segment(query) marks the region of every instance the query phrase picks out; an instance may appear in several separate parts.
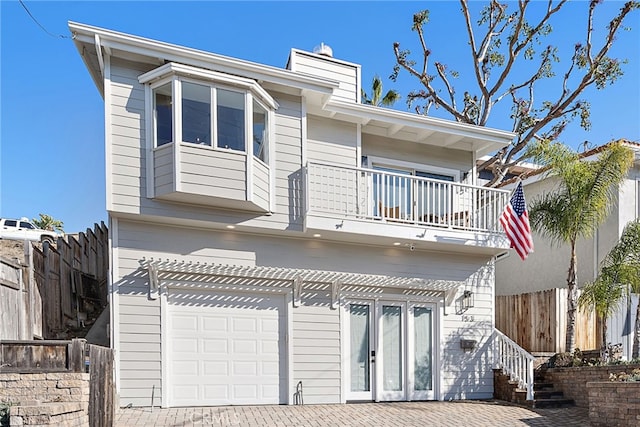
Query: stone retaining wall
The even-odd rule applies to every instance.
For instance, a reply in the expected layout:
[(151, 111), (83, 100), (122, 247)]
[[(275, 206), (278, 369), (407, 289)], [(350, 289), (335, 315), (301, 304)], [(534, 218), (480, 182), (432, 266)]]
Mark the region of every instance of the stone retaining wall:
[(561, 390), (566, 398), (574, 399), (576, 406), (587, 408), (589, 407), (589, 403), (587, 387), (587, 382), (596, 382), (601, 381), (608, 382), (610, 373), (631, 372), (633, 369), (640, 368), (640, 365), (609, 365), (605, 366), (589, 366), (581, 367), (551, 368), (547, 369), (545, 376), (547, 382), (552, 382), (556, 390)]
[(589, 417), (591, 427), (640, 426), (640, 382), (608, 382), (588, 382), (586, 386), (588, 393)]
[(89, 378), (89, 373), (0, 373), (0, 402), (10, 404), (10, 426), (44, 425), (70, 426), (88, 426)]
[(510, 376), (503, 373), (502, 369), (494, 369), (494, 398), (497, 399), (520, 404), (530, 405), (531, 402), (526, 402), (526, 390), (518, 388), (518, 382), (515, 381), (511, 381)]

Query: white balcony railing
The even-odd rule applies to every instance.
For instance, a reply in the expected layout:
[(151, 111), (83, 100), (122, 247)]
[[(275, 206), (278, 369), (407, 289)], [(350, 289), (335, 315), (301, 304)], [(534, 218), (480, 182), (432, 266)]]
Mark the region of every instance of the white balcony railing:
[(486, 232), (500, 232), (498, 220), (508, 200), (509, 191), (414, 176), (370, 169), (346, 167), (309, 162), (306, 172), (307, 206), (308, 213), (358, 219), (384, 221), (417, 225), (425, 225)]
[(497, 329), (494, 328), (494, 367), (500, 369), (514, 381), (517, 381), (519, 388), (527, 390), (527, 400), (533, 400), (534, 370), (533, 364), (534, 362), (534, 356), (529, 353)]

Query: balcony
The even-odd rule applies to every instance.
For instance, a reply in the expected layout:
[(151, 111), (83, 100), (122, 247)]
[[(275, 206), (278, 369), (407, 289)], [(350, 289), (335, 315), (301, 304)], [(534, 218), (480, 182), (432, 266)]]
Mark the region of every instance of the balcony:
[(312, 233), (321, 233), (329, 238), (344, 239), (339, 235), (350, 234), (349, 240), (359, 240), (383, 244), (390, 242), (418, 247), (443, 249), (443, 244), (454, 250), (459, 250), (459, 246), (472, 247), (484, 247), (488, 252), (499, 253), (510, 246), (499, 224), (499, 217), (509, 199), (509, 191), (371, 169), (346, 167), (317, 163), (309, 163), (306, 169), (306, 229)]

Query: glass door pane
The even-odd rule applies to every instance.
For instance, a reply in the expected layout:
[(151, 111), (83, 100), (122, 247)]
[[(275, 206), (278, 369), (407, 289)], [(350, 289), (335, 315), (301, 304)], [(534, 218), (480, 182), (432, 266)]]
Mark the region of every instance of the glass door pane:
[(402, 334), (403, 330), (402, 323), (402, 307), (399, 305), (382, 305), (381, 313), (382, 355), (382, 382), (383, 400), (403, 399), (404, 382), (403, 355), (403, 350), (404, 342)]
[(414, 366), (414, 390), (421, 391), (432, 390), (433, 386), (432, 381), (433, 375), (432, 366), (432, 309), (424, 307), (414, 307), (413, 313), (414, 331), (414, 347), (415, 351), (414, 355), (415, 359)]
[(371, 378), (370, 359), (369, 355), (371, 350), (369, 335), (369, 326), (371, 314), (369, 304), (350, 304), (349, 311), (350, 356), (351, 380), (351, 386), (350, 390), (353, 392), (371, 392)]

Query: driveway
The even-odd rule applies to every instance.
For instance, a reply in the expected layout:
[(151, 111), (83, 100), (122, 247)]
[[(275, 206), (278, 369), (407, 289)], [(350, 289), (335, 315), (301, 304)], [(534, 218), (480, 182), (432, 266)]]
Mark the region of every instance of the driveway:
[(453, 426), (457, 427), (540, 426), (582, 427), (589, 425), (588, 412), (587, 408), (530, 409), (500, 401), (456, 401), (454, 402), (408, 402), (289, 406), (253, 406), (174, 408), (166, 409), (137, 408), (119, 409), (116, 416), (116, 426), (126, 427), (135, 426), (282, 426), (338, 427), (343, 426), (394, 426), (413, 426), (420, 427)]

